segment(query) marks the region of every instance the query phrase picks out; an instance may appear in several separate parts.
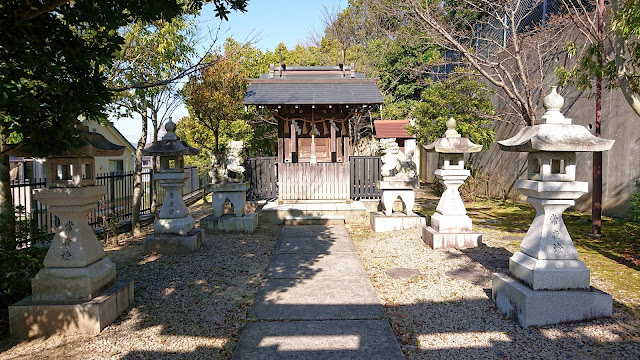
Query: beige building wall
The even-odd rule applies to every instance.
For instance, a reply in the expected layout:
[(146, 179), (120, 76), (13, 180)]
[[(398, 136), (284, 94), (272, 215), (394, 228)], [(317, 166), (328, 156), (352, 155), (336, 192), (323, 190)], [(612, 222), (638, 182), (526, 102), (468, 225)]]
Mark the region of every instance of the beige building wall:
[(134, 164), (135, 150), (127, 140), (112, 126), (105, 126), (93, 120), (83, 122), (83, 124), (89, 127), (89, 131), (98, 133), (102, 135), (111, 142), (118, 145), (125, 146), (125, 151), (121, 156), (99, 157), (95, 157), (96, 167), (96, 173), (99, 174), (109, 173), (119, 166), (115, 164), (118, 161), (122, 161), (122, 171), (129, 172), (134, 170)]

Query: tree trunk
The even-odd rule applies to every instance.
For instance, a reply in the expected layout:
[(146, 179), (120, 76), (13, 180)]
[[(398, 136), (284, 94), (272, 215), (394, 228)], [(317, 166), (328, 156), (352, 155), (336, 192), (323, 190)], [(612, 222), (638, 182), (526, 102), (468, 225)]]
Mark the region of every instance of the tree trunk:
[[(151, 213), (155, 216), (156, 220), (158, 219), (157, 204), (157, 186), (152, 186), (153, 191), (151, 193), (151, 200), (150, 209)], [(153, 139), (154, 143), (158, 141), (158, 134), (159, 130), (158, 121), (158, 115), (157, 110), (153, 109), (152, 112)], [(157, 156), (152, 156), (152, 172), (154, 175), (157, 171)]]
[(2, 240), (0, 247), (13, 250), (17, 247), (15, 228), (15, 215), (13, 211), (10, 183), (10, 166), (9, 155), (5, 153), (6, 149), (5, 136), (0, 133), (0, 160), (0, 211), (2, 215), (2, 227), (0, 230), (0, 236)]
[(134, 179), (133, 199), (132, 222), (132, 228), (134, 235), (139, 235), (142, 233), (141, 228), (141, 221), (140, 217), (142, 194), (142, 150), (146, 144), (147, 132), (146, 98), (143, 98), (143, 106), (140, 112), (139, 112), (142, 118), (142, 129), (141, 136), (138, 142), (136, 150), (136, 155)]
[[(601, 217), (602, 207), (602, 152), (593, 152), (593, 163), (592, 182), (593, 186), (592, 195), (592, 234), (596, 236), (600, 236), (602, 221)], [(597, 60), (599, 68), (602, 69), (604, 61), (603, 59), (604, 53), (604, 26), (603, 22), (604, 8), (604, 0), (598, 0), (597, 17), (598, 46), (600, 49)], [(596, 76), (596, 89), (595, 136), (600, 138), (600, 130), (602, 114), (602, 76), (599, 71)]]

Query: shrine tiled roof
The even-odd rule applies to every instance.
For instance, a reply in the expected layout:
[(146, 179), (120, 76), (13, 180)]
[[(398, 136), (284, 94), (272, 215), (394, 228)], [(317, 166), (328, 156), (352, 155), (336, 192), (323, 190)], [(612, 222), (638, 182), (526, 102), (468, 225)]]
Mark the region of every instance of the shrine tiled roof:
[(281, 72), (278, 68), (269, 73), (261, 75), (259, 79), (249, 79), (249, 87), (242, 102), (246, 105), (310, 105), (333, 104), (383, 104), (383, 98), (377, 86), (377, 79), (367, 78), (363, 74), (347, 70), (344, 71), (337, 67), (291, 67)]
[(414, 136), (410, 135), (407, 131), (405, 127), (409, 124), (409, 120), (375, 120), (374, 125), (376, 136), (381, 139), (384, 138), (396, 138), (401, 139), (414, 138)]

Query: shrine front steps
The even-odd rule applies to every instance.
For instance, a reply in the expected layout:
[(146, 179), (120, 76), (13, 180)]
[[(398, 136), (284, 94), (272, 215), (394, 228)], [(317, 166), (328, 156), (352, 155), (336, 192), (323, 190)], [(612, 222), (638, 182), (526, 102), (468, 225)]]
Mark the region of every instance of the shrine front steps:
[(260, 213), (261, 221), (277, 224), (298, 225), (335, 225), (354, 222), (365, 218), (367, 214), (367, 209), (361, 202), (357, 201), (346, 202), (342, 201), (327, 201), (303, 201), (292, 203), (278, 204), (278, 202), (270, 202), (265, 205)]

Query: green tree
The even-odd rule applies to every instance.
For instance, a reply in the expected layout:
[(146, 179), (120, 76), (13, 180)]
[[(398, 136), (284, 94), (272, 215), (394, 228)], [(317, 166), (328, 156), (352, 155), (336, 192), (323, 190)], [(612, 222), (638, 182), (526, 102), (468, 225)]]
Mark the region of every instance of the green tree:
[[(105, 107), (111, 100), (111, 93), (105, 83), (104, 69), (110, 67), (118, 50), (124, 41), (123, 33), (119, 31), (123, 26), (138, 21), (168, 20), (187, 11), (198, 10), (202, 5), (202, 0), (190, 0), (186, 8), (181, 0), (141, 0), (125, 1), (117, 0), (83, 1), (62, 0), (52, 1), (39, 1), (5, 0), (0, 5), (0, 32), (12, 36), (2, 36), (0, 46), (0, 210), (8, 213), (11, 199), (8, 171), (8, 150), (28, 144), (34, 155), (44, 156), (63, 151), (72, 145), (71, 135), (78, 116), (83, 114), (88, 118), (102, 114)], [(214, 0), (218, 17), (226, 18), (230, 10), (245, 11), (247, 0)], [(10, 139), (15, 139), (14, 144), (10, 147)]]
[(462, 69), (457, 69), (445, 80), (431, 84), (423, 91), (421, 101), (416, 104), (413, 110), (413, 116), (416, 120), (416, 124), (409, 127), (409, 132), (415, 135), (419, 143), (428, 144), (443, 136), (446, 130), (446, 122), (451, 116), (456, 120), (458, 132), (463, 136), (468, 137), (472, 142), (483, 145), (486, 149), (494, 140), (494, 132), (491, 127), (496, 118), (493, 105), (490, 97), (491, 93), (487, 90), (486, 85), (478, 81), (478, 74), (470, 74)]
[(208, 54), (207, 61), (212, 65), (200, 70), (189, 78), (182, 91), (190, 116), (195, 121), (210, 132), (212, 136), (207, 141), (213, 140), (213, 144), (206, 146), (218, 160), (224, 147), (223, 136), (235, 121), (244, 120), (244, 109), (242, 103), (247, 87), (246, 79), (247, 73), (238, 62), (231, 61), (223, 55), (217, 54)]
[[(125, 27), (125, 43), (120, 50), (110, 73), (112, 87), (124, 88), (140, 84), (155, 83), (178, 77), (191, 67), (191, 58), (195, 53), (195, 23), (184, 16), (179, 16), (169, 21), (161, 20), (150, 22), (138, 22)], [(179, 89), (174, 82), (163, 85), (131, 91), (118, 92), (114, 100), (114, 112), (124, 109), (127, 114), (137, 113), (142, 120), (141, 136), (137, 144), (134, 179), (132, 221), (133, 232), (137, 235), (141, 233), (140, 213), (142, 198), (142, 150), (147, 143), (148, 122), (152, 121), (153, 141), (158, 141), (158, 132), (163, 123), (168, 119), (181, 100), (178, 96)], [(155, 190), (152, 195), (151, 210), (155, 213), (156, 195)], [(152, 162), (154, 172), (156, 163), (155, 158)]]

